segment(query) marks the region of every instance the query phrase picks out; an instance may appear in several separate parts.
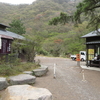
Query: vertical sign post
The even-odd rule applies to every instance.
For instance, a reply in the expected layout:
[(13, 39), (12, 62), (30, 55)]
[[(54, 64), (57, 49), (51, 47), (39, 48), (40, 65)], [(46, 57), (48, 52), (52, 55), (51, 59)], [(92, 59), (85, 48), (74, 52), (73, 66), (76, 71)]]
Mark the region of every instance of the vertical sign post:
[(54, 62), (54, 78), (56, 78), (56, 68), (55, 70), (56, 64)]
[(77, 66), (81, 67), (80, 66), (80, 54), (76, 54), (76, 56)]

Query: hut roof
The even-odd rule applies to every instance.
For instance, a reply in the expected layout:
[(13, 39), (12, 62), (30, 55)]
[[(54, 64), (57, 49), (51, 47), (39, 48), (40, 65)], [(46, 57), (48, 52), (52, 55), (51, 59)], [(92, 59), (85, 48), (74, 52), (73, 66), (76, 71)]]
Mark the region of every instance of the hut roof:
[[(100, 29), (98, 29), (98, 31), (97, 30), (93, 31), (83, 36), (82, 36), (82, 38), (87, 38), (88, 37), (100, 36), (100, 33), (99, 33), (100, 32)], [(98, 32), (99, 31), (99, 32)]]
[(0, 24), (0, 28), (4, 29), (9, 28), (10, 28), (10, 27), (1, 23)]
[(17, 39), (24, 39), (24, 37), (18, 34), (8, 31), (4, 30), (0, 30), (0, 35), (4, 35)]
[(26, 38), (20, 35), (6, 30), (6, 28), (10, 28), (10, 27), (1, 23), (0, 24), (0, 36), (3, 38), (13, 39), (11, 38), (19, 39), (24, 39)]

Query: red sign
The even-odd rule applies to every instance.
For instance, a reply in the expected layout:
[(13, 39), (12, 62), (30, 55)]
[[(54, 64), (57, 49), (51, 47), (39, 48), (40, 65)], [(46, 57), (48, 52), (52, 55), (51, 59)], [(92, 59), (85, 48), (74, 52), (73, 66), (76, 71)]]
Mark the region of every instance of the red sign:
[(76, 54), (76, 61), (80, 61), (80, 54)]

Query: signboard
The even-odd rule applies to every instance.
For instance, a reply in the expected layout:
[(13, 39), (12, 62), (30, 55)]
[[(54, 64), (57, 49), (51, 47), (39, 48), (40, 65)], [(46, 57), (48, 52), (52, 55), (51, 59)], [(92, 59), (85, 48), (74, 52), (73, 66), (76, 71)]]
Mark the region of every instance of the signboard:
[(80, 54), (76, 54), (76, 61), (80, 61)]
[(94, 49), (88, 49), (88, 54), (94, 54)]
[(94, 57), (94, 49), (88, 49), (88, 60), (92, 60)]

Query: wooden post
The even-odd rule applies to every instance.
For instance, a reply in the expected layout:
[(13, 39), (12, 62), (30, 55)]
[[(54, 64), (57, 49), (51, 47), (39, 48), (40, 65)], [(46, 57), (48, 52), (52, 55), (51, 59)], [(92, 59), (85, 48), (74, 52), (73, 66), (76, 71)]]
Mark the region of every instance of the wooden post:
[(56, 78), (56, 64), (54, 62), (54, 76), (52, 77)]
[(77, 61), (77, 66), (80, 67), (80, 61)]
[(76, 54), (76, 56), (77, 66), (81, 67), (80, 66), (80, 54)]

